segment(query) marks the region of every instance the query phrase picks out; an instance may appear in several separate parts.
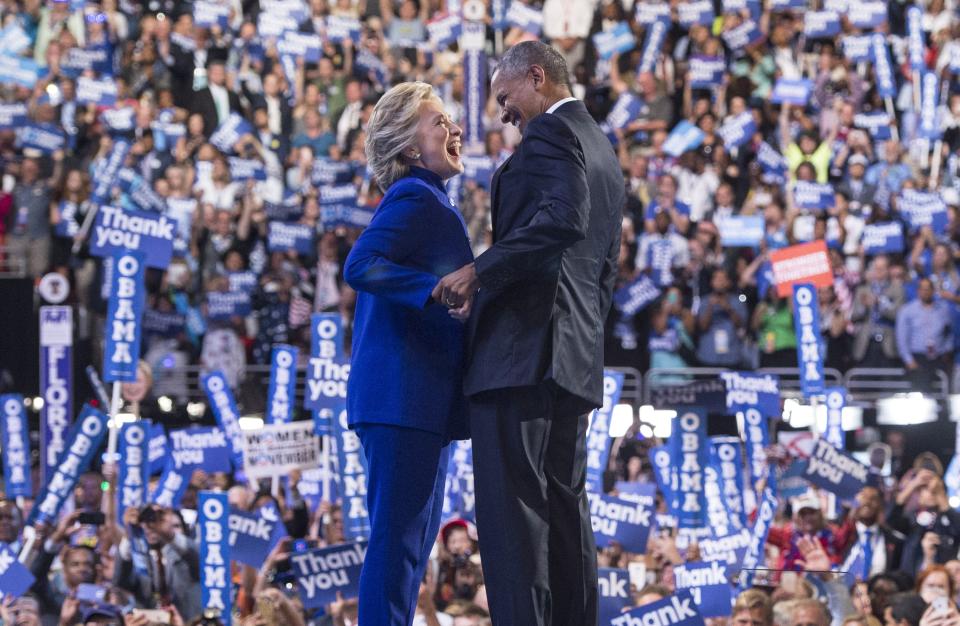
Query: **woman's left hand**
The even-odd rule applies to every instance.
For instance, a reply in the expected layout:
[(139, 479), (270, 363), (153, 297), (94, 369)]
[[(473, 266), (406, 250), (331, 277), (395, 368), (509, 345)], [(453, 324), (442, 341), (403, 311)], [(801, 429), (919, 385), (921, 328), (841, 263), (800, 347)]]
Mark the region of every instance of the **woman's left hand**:
[(472, 298), (469, 298), (463, 305), (457, 308), (452, 308), (447, 311), (453, 318), (461, 321), (465, 321), (469, 318), (472, 307)]

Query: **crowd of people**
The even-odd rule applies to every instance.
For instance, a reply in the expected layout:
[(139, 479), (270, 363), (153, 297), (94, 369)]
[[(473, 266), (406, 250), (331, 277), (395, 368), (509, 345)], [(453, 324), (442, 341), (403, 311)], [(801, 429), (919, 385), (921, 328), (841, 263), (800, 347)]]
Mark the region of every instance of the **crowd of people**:
[[(911, 45), (910, 2), (757, 2), (645, 3), (628, 0), (512, 0), (520, 9), (484, 1), (487, 61), (515, 42), (541, 37), (562, 52), (574, 81), (573, 91), (609, 132), (627, 187), (618, 289), (646, 276), (660, 292), (646, 310), (629, 314), (614, 306), (607, 324), (607, 364), (641, 368), (796, 367), (796, 342), (790, 302), (770, 286), (769, 254), (796, 243), (825, 240), (835, 281), (819, 291), (822, 344), (827, 367), (904, 367), (925, 384), (935, 370), (953, 373), (960, 297), (960, 95), (955, 77), (960, 21), (952, 1), (921, 1), (919, 69)], [(396, 82), (418, 79), (434, 84), (454, 121), (463, 122), (468, 103), (463, 50), (453, 41), (439, 41), (430, 27), (449, 13), (468, 12), (471, 0), (233, 0), (222, 2), (24, 0), (0, 5), (1, 231), (5, 266), (37, 279), (49, 270), (67, 275), (79, 314), (78, 339), (99, 346), (105, 308), (102, 260), (91, 252), (93, 215), (104, 205), (163, 212), (178, 223), (170, 267), (148, 271), (143, 356), (158, 372), (193, 364), (224, 371), (233, 387), (243, 381), (246, 363), (267, 363), (273, 343), (295, 344), (308, 356), (310, 312), (340, 312), (348, 332), (355, 295), (343, 279), (343, 264), (363, 221), (333, 214), (326, 191), (352, 186), (353, 216), (373, 211), (382, 193), (366, 168), (364, 128), (379, 94)], [(116, 487), (115, 466), (84, 473), (74, 493), (74, 509), (55, 524), (24, 529), (30, 501), (0, 500), (0, 540), (24, 555), (38, 581), (26, 595), (0, 605), (2, 624), (153, 624), (162, 620), (142, 608), (160, 609), (171, 623), (218, 624), (200, 605), (195, 516), (197, 490), (222, 488), (238, 511), (276, 507), (288, 533), (260, 569), (237, 565), (233, 572), (236, 624), (355, 624), (357, 604), (348, 597), (314, 614), (304, 611), (289, 576), (290, 537), (330, 546), (343, 542), (342, 513), (336, 504), (307, 505), (292, 476), (281, 499), (236, 483), (233, 476), (195, 473), (179, 509), (148, 506), (98, 524), (81, 523), (81, 514), (103, 512)], [(739, 594), (729, 617), (713, 620), (738, 626), (955, 626), (960, 623), (960, 518), (947, 501), (940, 462), (926, 457), (862, 491), (850, 506), (827, 510), (816, 497), (781, 504), (765, 557), (780, 573)], [(456, 518), (444, 525), (420, 593), (416, 625), (482, 626), (489, 622), (474, 526)], [(489, 175), (521, 140), (516, 128), (502, 124), (494, 98), (481, 100), (484, 142), (469, 149), (479, 172), (450, 186), (477, 254), (491, 244)], [(666, 530), (651, 537), (645, 555), (608, 547), (599, 552), (603, 567), (645, 566), (631, 583), (630, 606), (657, 601), (673, 592), (673, 566), (699, 559), (697, 546)], [(652, 483), (645, 448), (625, 444), (615, 459), (619, 479)], [(878, 78), (875, 60), (852, 51), (870, 33), (879, 33), (892, 66), (892, 97)], [(132, 574), (129, 532), (142, 528), (160, 573), (145, 579)], [(267, 234), (276, 221), (305, 226), (312, 235), (307, 248), (272, 247)], [(936, 76), (936, 138), (922, 132), (920, 77)], [(109, 159), (124, 140), (130, 147), (107, 198), (96, 195)], [(305, 37), (319, 35), (319, 51), (292, 56), (279, 41), (290, 28)], [(871, 557), (851, 581), (836, 574), (853, 548), (869, 545)], [(779, 82), (809, 80), (807, 100), (793, 104), (776, 95)], [(796, 190), (811, 183), (830, 186), (821, 207), (797, 201)], [(825, 35), (809, 27), (807, 11), (834, 14), (838, 28)], [(247, 293), (246, 305), (215, 311), (214, 294)], [(883, 19), (864, 26), (858, 12), (875, 5), (883, 7)], [(115, 98), (88, 94), (90, 82), (115, 85)], [(217, 140), (216, 131), (232, 124), (242, 129), (230, 145)], [(34, 82), (12, 79), (11, 66), (37, 69)], [(870, 229), (890, 226), (901, 235), (866, 241)], [(27, 128), (61, 136), (55, 147), (38, 141)], [(743, 140), (731, 138), (744, 113), (753, 119)], [(629, 44), (609, 49), (606, 41), (625, 27)], [(82, 584), (103, 589), (97, 599), (77, 598)], [(718, 62), (716, 81), (703, 79), (700, 65)], [(755, 241), (743, 242), (746, 225), (757, 226)], [(335, 37), (334, 25), (357, 25)]]

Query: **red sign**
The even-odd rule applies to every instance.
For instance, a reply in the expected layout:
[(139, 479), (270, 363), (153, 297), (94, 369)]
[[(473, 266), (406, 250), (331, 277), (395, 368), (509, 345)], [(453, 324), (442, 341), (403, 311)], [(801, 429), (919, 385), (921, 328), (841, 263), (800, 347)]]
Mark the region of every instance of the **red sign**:
[(770, 257), (774, 281), (777, 286), (778, 296), (787, 297), (792, 294), (792, 288), (795, 283), (810, 283), (819, 288), (831, 286), (833, 282), (833, 275), (828, 256), (825, 241), (820, 240), (812, 242), (788, 247), (771, 252)]

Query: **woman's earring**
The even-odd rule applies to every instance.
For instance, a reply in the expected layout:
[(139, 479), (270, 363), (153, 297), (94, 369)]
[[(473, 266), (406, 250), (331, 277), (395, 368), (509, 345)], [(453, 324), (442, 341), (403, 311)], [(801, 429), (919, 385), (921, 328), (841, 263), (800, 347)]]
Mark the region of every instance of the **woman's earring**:
[(415, 153), (413, 153), (410, 158), (415, 161), (420, 159), (421, 157), (421, 153), (417, 152)]

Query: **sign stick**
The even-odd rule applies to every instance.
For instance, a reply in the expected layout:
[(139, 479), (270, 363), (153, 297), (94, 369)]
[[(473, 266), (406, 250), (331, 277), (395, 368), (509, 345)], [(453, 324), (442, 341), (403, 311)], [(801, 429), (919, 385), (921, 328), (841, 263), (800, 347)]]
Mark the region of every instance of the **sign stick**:
[(330, 502), (331, 463), (330, 452), (331, 439), (329, 435), (323, 435), (322, 439), (321, 462), (323, 471), (322, 501)]
[(108, 436), (108, 459), (111, 463), (115, 461), (117, 447), (119, 426), (117, 416), (121, 407), (121, 382), (114, 382), (112, 392), (112, 399), (110, 409), (111, 425)]
[(892, 99), (890, 96), (884, 98), (886, 111), (892, 123), (891, 130), (894, 141), (899, 142), (899, 132), (897, 124), (897, 120)]
[(930, 176), (929, 185), (929, 190), (935, 190), (938, 184), (942, 160), (942, 151), (943, 143), (942, 139), (937, 139), (934, 144), (933, 153)]
[(818, 418), (817, 414), (819, 402), (819, 396), (811, 396), (811, 407), (813, 414), (814, 418), (812, 423), (811, 430), (814, 436), (814, 439), (818, 439), (820, 436), (818, 422)]

